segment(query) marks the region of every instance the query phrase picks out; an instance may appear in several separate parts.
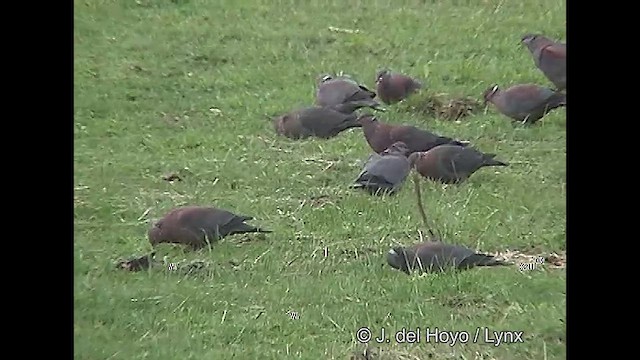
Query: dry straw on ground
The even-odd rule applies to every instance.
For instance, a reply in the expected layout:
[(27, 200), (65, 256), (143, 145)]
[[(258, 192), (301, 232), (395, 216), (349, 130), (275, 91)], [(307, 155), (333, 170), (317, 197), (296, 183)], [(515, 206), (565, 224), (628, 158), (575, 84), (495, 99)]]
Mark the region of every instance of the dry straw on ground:
[(471, 97), (452, 97), (448, 94), (444, 93), (436, 94), (417, 94), (407, 99), (404, 108), (408, 111), (418, 113), (427, 116), (445, 120), (457, 121), (476, 113), (481, 109), (482, 105), (480, 101)]

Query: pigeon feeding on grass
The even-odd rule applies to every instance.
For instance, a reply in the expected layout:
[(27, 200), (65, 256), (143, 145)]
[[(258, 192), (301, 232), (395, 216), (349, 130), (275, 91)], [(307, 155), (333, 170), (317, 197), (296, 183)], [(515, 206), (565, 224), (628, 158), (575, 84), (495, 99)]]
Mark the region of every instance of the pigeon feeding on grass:
[(375, 152), (380, 154), (394, 143), (399, 141), (405, 143), (411, 152), (426, 151), (438, 145), (445, 144), (454, 144), (462, 146), (468, 145), (468, 142), (456, 140), (448, 137), (437, 135), (410, 125), (393, 125), (380, 122), (376, 116), (369, 114), (364, 114), (358, 119), (363, 128), (363, 132), (367, 142), (373, 150)]
[[(319, 79), (316, 92), (316, 105), (321, 106), (332, 106), (354, 101), (368, 100), (372, 100), (376, 97), (376, 93), (370, 90), (365, 86), (348, 77), (335, 77), (328, 74), (323, 74)], [(374, 100), (376, 105), (372, 107), (380, 110), (384, 110), (378, 102)]]
[(261, 229), (244, 222), (254, 218), (250, 216), (238, 215), (231, 212), (213, 207), (191, 206), (186, 206), (171, 210), (162, 218), (153, 224), (148, 233), (148, 239), (153, 247), (161, 243), (168, 243), (189, 245), (194, 249), (202, 248), (228, 235), (247, 233), (268, 233), (272, 231)]
[(411, 167), (415, 169), (422, 176), (431, 180), (449, 184), (463, 182), (479, 169), (488, 166), (508, 166), (508, 164), (494, 159), (495, 154), (486, 154), (472, 148), (446, 144), (437, 146), (425, 152), (417, 152), (410, 155), (408, 160)]
[[(278, 117), (273, 120), (274, 128), (277, 134), (296, 140), (311, 137), (316, 137), (324, 139), (328, 139), (336, 136), (343, 131), (355, 127), (362, 127), (358, 120), (358, 115), (353, 112), (347, 114), (330, 107), (324, 107), (314, 106), (306, 108), (292, 111)], [(350, 106), (354, 107), (359, 106), (367, 106), (368, 99), (358, 104), (350, 103), (338, 105), (338, 107)]]
[(402, 142), (397, 142), (380, 154), (375, 153), (370, 155), (361, 172), (352, 187), (367, 190), (371, 195), (395, 194), (401, 187), (410, 171), (409, 163), (407, 156), (409, 152), (409, 148)]
[(483, 95), (484, 103), (492, 103), (499, 112), (512, 119), (527, 124), (532, 124), (539, 120), (553, 110), (557, 108), (566, 106), (566, 94), (544, 87), (533, 84), (523, 84), (515, 85), (503, 90), (498, 86), (494, 84), (485, 90)]
[(399, 73), (395, 73), (385, 69), (380, 71), (376, 75), (376, 89), (378, 97), (386, 104), (390, 105), (396, 103), (405, 99), (417, 91), (422, 88), (422, 84), (417, 80), (405, 75)]
[(413, 272), (428, 273), (442, 272), (451, 269), (464, 270), (479, 266), (505, 266), (511, 264), (495, 259), (492, 255), (479, 254), (472, 250), (462, 246), (445, 244), (441, 242), (428, 241), (409, 247), (394, 247), (387, 254), (387, 261), (390, 266), (409, 275)]

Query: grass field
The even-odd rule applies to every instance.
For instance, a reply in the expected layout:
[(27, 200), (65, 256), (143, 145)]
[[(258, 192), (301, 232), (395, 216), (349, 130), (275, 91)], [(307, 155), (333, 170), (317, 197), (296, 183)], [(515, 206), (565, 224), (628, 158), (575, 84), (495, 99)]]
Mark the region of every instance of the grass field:
[[(423, 328), (420, 344), (370, 344), (389, 359), (565, 359), (565, 270), (545, 266), (522, 273), (517, 266), (489, 268), (427, 276), (408, 276), (386, 265), (385, 255), (392, 245), (417, 243), (422, 226), (411, 182), (396, 197), (376, 198), (349, 188), (370, 151), (360, 129), (349, 130), (330, 140), (293, 141), (276, 136), (267, 117), (312, 104), (317, 74), (344, 71), (373, 88), (375, 71), (384, 66), (425, 80), (427, 92), (479, 98), (487, 86), (530, 82), (551, 86), (534, 65), (529, 52), (518, 43), (525, 32), (541, 32), (552, 38), (565, 39), (565, 3), (557, 0), (525, 1), (336, 1), (199, 0), (75, 1), (75, 52), (75, 155), (74, 342), (76, 359), (344, 359), (365, 347), (356, 340), (356, 329), (367, 325), (373, 332)], [(403, 103), (378, 116), (386, 122), (414, 124), (438, 133), (471, 141), (479, 148), (511, 163), (511, 167), (482, 169), (459, 187), (422, 182), (424, 207), (447, 241), (492, 254), (509, 250), (541, 255), (565, 251), (566, 112), (560, 109), (529, 128), (513, 124), (491, 107), (456, 123), (409, 112)], [(158, 258), (181, 264), (202, 260), (209, 271), (190, 273), (154, 268), (139, 273), (115, 269), (114, 261), (150, 252), (146, 221), (184, 204), (213, 205), (257, 218), (252, 223), (275, 231), (264, 236), (231, 236), (207, 250), (193, 252), (166, 245), (158, 247)], [(525, 332), (522, 343), (496, 345), (487, 343), (439, 344), (424, 340), (425, 328), (474, 333), (477, 327)], [(179, 171), (184, 181), (166, 182), (161, 176)], [(332, 27), (361, 30), (352, 34), (328, 30)], [(290, 319), (288, 311), (299, 313), (299, 319)]]

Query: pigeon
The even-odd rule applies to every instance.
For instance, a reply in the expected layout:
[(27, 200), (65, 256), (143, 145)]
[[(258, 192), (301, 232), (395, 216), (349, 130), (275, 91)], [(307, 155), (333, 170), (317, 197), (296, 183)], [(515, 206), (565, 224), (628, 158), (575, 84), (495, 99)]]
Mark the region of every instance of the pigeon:
[(411, 170), (407, 156), (410, 149), (402, 142), (397, 142), (393, 144), (380, 155), (376, 153), (371, 154), (364, 166), (364, 168), (355, 181), (353, 188), (359, 188), (367, 190), (371, 195), (395, 194), (400, 188)]
[(386, 104), (388, 105), (396, 103), (405, 99), (417, 91), (422, 88), (422, 84), (418, 81), (408, 76), (398, 73), (394, 73), (386, 69), (379, 71), (376, 75), (376, 89), (378, 97)]
[(189, 245), (194, 249), (202, 248), (228, 235), (257, 232), (262, 233), (268, 233), (272, 231), (262, 229), (246, 224), (245, 221), (253, 219), (253, 217), (235, 214), (226, 210), (213, 207), (191, 206), (185, 206), (171, 210), (162, 218), (151, 226), (148, 232), (148, 239), (153, 247), (161, 243), (168, 243)]
[[(348, 77), (336, 77), (326, 74), (320, 77), (317, 88), (316, 95), (316, 105), (321, 106), (332, 106), (354, 101), (367, 100), (372, 100), (376, 97), (376, 93), (370, 90), (365, 86)], [(374, 100), (377, 105), (373, 108), (384, 110), (377, 101)]]
[(485, 90), (483, 95), (484, 99), (484, 105), (488, 102), (492, 103), (499, 112), (512, 119), (527, 124), (532, 124), (539, 120), (553, 110), (557, 108), (566, 106), (566, 94), (544, 87), (533, 84), (520, 84), (512, 86), (504, 90), (500, 89), (498, 85), (494, 84)]
[(328, 139), (336, 136), (343, 131), (350, 128), (361, 127), (361, 124), (357, 121), (358, 115), (354, 112), (347, 114), (329, 107), (312, 106), (307, 108), (296, 110), (280, 116), (273, 120), (274, 127), (277, 134), (296, 140), (307, 138), (312, 136), (324, 139)]
[(367, 142), (374, 151), (379, 154), (396, 142), (400, 141), (405, 143), (411, 152), (426, 151), (438, 145), (445, 144), (454, 144), (462, 146), (467, 146), (469, 142), (456, 140), (448, 137), (437, 135), (410, 125), (391, 125), (380, 122), (376, 116), (369, 114), (363, 114), (358, 120), (363, 128), (363, 132)]
[(566, 89), (566, 44), (551, 40), (539, 34), (526, 34), (521, 38), (521, 43), (527, 47), (533, 58), (536, 66), (556, 87), (556, 91), (561, 91)]
[(466, 270), (478, 266), (505, 266), (510, 264), (496, 259), (490, 255), (480, 254), (468, 248), (462, 246), (446, 244), (438, 241), (428, 241), (407, 248), (399, 246), (391, 249), (387, 254), (387, 262), (391, 267), (404, 272), (409, 275), (415, 271), (419, 273), (430, 273), (443, 272), (449, 269)]
[(419, 174), (428, 179), (448, 184), (463, 182), (479, 169), (486, 166), (508, 166), (508, 164), (494, 159), (495, 154), (486, 154), (470, 147), (464, 147), (456, 145), (446, 144), (437, 146), (425, 152), (417, 152), (410, 155), (408, 159), (410, 166), (416, 170)]

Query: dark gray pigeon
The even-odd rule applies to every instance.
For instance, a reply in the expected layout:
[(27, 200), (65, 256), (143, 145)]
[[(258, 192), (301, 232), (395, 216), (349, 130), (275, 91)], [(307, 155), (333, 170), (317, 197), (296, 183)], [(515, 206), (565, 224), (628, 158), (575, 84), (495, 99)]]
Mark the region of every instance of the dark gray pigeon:
[(397, 142), (393, 144), (380, 155), (376, 153), (371, 154), (364, 166), (364, 168), (355, 181), (353, 188), (359, 188), (367, 190), (371, 195), (395, 194), (401, 187), (410, 171), (409, 163), (407, 156), (410, 150), (404, 142)]
[(257, 232), (270, 233), (271, 231), (262, 229), (246, 224), (245, 221), (253, 219), (251, 216), (237, 215), (231, 212), (213, 207), (187, 206), (174, 209), (169, 212), (161, 219), (153, 224), (148, 233), (148, 237), (152, 246), (162, 243), (171, 243), (188, 245), (195, 249), (204, 247), (228, 235)]
[(321, 106), (332, 106), (354, 101), (369, 100), (375, 101), (375, 109), (384, 110), (380, 104), (374, 100), (376, 93), (370, 90), (365, 86), (348, 77), (336, 77), (326, 74), (319, 78), (316, 94), (316, 105)]
[(413, 271), (428, 273), (442, 272), (451, 269), (465, 270), (478, 266), (502, 266), (511, 264), (495, 259), (492, 255), (479, 254), (468, 248), (461, 246), (445, 244), (441, 242), (428, 241), (406, 248), (401, 246), (392, 248), (387, 255), (387, 261), (390, 266), (411, 275)]
[(312, 136), (324, 139), (328, 139), (336, 136), (343, 131), (350, 128), (361, 127), (357, 120), (359, 116), (355, 113), (344, 113), (329, 107), (323, 107), (315, 106), (290, 112), (274, 119), (274, 127), (277, 134), (296, 140), (307, 138)]
[(529, 50), (534, 60), (536, 66), (556, 87), (556, 91), (561, 91), (566, 89), (566, 44), (549, 39), (539, 34), (526, 34), (522, 37), (521, 41)]
[(483, 95), (484, 103), (492, 103), (499, 112), (512, 119), (527, 124), (532, 124), (539, 120), (553, 110), (557, 108), (566, 106), (566, 94), (544, 87), (533, 84), (520, 84), (512, 86), (504, 90), (500, 89), (498, 85), (494, 84), (486, 89)]

